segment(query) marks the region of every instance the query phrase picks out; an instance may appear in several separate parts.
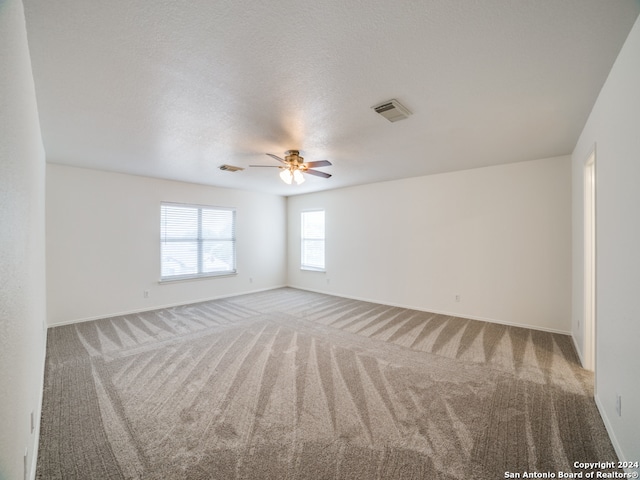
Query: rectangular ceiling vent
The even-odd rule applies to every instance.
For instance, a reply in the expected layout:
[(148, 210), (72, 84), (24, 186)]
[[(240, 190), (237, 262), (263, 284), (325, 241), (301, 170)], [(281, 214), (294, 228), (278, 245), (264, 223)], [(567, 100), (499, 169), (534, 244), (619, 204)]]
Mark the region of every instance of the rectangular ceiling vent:
[(225, 171), (235, 172), (244, 170), (244, 168), (239, 167), (226, 164), (224, 164), (219, 167), (220, 170)]
[(411, 113), (408, 109), (395, 99), (392, 99), (372, 107), (376, 112), (391, 122), (395, 122), (407, 118)]

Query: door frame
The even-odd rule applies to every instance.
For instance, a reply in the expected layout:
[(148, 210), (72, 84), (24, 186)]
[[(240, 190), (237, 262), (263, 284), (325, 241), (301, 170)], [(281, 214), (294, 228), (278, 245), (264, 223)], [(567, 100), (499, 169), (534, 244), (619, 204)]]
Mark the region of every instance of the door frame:
[(596, 290), (597, 286), (596, 255), (597, 250), (596, 245), (597, 236), (596, 231), (597, 218), (596, 197), (596, 150), (595, 145), (584, 165), (584, 276), (584, 300), (583, 335), (584, 367), (595, 372), (596, 368), (596, 337), (597, 327)]

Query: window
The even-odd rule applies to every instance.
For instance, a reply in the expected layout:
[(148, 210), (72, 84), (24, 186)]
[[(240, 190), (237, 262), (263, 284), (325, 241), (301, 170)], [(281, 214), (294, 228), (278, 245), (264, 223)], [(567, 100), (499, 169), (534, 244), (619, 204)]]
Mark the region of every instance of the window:
[(202, 206), (161, 203), (161, 280), (171, 280), (233, 274), (236, 274), (235, 241), (235, 210)]
[(311, 270), (324, 271), (325, 267), (325, 214), (324, 210), (319, 210), (315, 211), (307, 211), (301, 213), (301, 268), (305, 270)]

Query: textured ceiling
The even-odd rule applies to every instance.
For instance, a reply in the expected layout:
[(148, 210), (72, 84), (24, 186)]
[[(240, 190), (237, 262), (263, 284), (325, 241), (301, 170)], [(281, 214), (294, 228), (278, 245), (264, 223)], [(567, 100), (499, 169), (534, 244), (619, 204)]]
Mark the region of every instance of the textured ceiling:
[[(638, 0), (423, 0), (391, 2), (387, 0), (270, 1), (238, 0), (24, 0), (30, 49), (45, 149), (49, 162), (288, 195), (385, 180), (570, 154), (600, 89), (640, 10)], [(287, 186), (278, 178), (278, 169), (251, 168), (235, 173), (219, 171), (218, 165), (276, 164), (264, 152), (282, 155), (289, 149), (299, 149), (306, 160), (329, 159), (334, 165), (321, 169), (334, 175), (330, 180), (309, 176), (302, 186)], [(414, 113), (410, 118), (391, 124), (369, 107), (395, 97)]]

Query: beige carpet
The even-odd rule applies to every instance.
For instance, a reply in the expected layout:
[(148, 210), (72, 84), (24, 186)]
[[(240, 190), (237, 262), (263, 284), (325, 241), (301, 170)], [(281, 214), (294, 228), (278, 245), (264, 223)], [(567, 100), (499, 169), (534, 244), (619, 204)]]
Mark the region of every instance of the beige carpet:
[(476, 480), (505, 478), (505, 472), (574, 472), (573, 462), (615, 461), (616, 457), (592, 398), (592, 375), (580, 367), (569, 336), (425, 313), (286, 288), (221, 300), (53, 328), (49, 332), (37, 478), (44, 479), (455, 479)]

